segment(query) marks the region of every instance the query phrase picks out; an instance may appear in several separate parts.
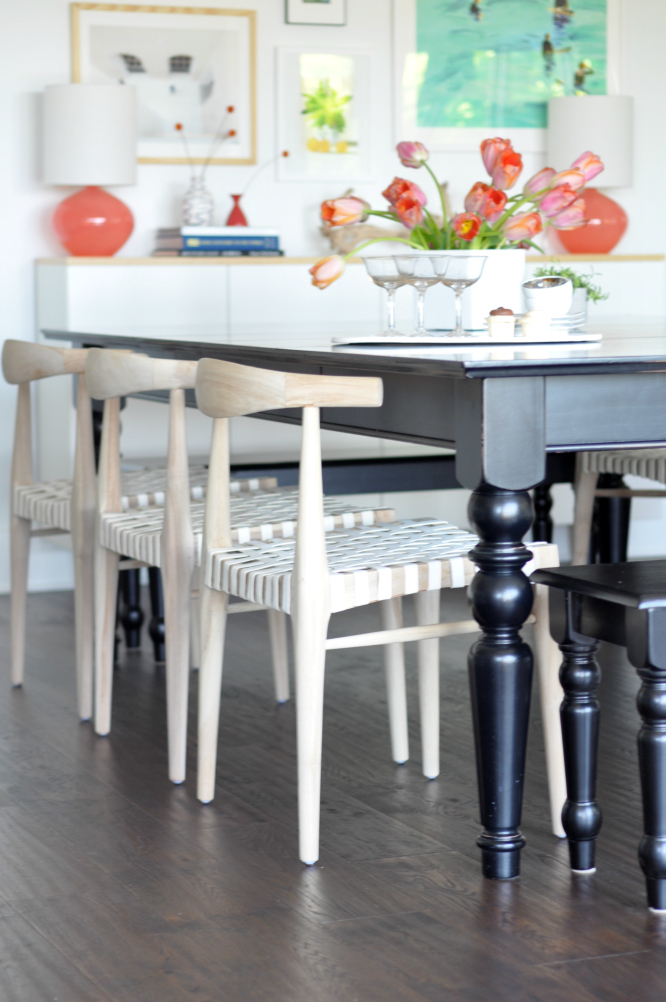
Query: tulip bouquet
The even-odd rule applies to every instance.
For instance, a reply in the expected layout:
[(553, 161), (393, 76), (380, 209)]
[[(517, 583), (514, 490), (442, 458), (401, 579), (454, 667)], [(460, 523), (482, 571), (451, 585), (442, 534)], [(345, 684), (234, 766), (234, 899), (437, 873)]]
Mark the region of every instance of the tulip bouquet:
[[(581, 193), (585, 185), (603, 170), (603, 162), (591, 152), (584, 152), (568, 169), (558, 172), (549, 167), (542, 169), (527, 181), (520, 193), (510, 196), (506, 193), (516, 184), (523, 168), (521, 155), (514, 150), (509, 139), (494, 138), (484, 140), (480, 147), (483, 163), (492, 183), (476, 182), (465, 197), (464, 212), (448, 217), (443, 190), (428, 163), (429, 151), (420, 142), (400, 142), (396, 147), (402, 166), (414, 169), (425, 168), (435, 184), (441, 206), (441, 222), (434, 218), (427, 207), (427, 196), (419, 185), (397, 176), (382, 194), (390, 204), (386, 210), (373, 210), (367, 202), (353, 196), (323, 201), (320, 215), (326, 227), (331, 228), (363, 222), (371, 215), (402, 223), (410, 232), (409, 238), (386, 237), (407, 244), (415, 250), (499, 249), (530, 246), (540, 250), (532, 241), (548, 224), (559, 230), (572, 229), (585, 225), (585, 203)], [(335, 255), (317, 262), (310, 270), (313, 285), (323, 289), (341, 275), (347, 258), (378, 240), (372, 240), (343, 257)]]

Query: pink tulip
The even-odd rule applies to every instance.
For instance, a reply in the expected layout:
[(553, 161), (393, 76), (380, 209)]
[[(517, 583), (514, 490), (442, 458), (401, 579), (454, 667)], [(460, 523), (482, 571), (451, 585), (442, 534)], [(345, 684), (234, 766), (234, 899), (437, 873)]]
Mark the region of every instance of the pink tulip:
[(451, 222), (452, 229), (457, 237), (465, 241), (472, 241), (478, 234), (482, 224), (481, 218), (477, 215), (473, 213), (461, 213), (452, 217)]
[(535, 196), (547, 189), (551, 187), (551, 181), (556, 173), (554, 169), (548, 167), (541, 170), (526, 182), (523, 189), (523, 194), (527, 197)]
[(482, 182), (478, 182), (473, 185), (465, 199), (464, 204), (466, 212), (474, 213), (478, 213), (484, 201), (487, 192), (491, 190), (491, 186)]
[(394, 207), (400, 199), (407, 195), (416, 200), (422, 206), (426, 204), (427, 198), (425, 194), (419, 186), (414, 183), (401, 178), (395, 177), (387, 189), (381, 193)]
[(492, 139), (483, 140), (480, 145), (481, 153), (484, 165), (489, 175), (493, 174), (499, 155), (505, 150), (512, 149), (511, 143), (508, 139), (506, 140), (497, 137)]
[(361, 199), (352, 196), (324, 201), (321, 206), (321, 219), (330, 228), (362, 222), (367, 219), (370, 205)]
[(345, 265), (345, 261), (338, 255), (322, 259), (309, 269), (309, 273), (313, 276), (311, 284), (320, 289), (325, 289), (334, 281), (342, 275)]
[(579, 197), (568, 206), (550, 221), (555, 228), (562, 230), (578, 228), (586, 224), (585, 212), (586, 208), (584, 198)]
[(604, 170), (604, 165), (599, 157), (588, 151), (579, 156), (571, 167), (583, 172), (586, 184)]
[(394, 207), (396, 213), (401, 222), (410, 230), (416, 226), (421, 224), (423, 220), (423, 212), (422, 203), (410, 193), (407, 193), (395, 202)]
[(485, 194), (481, 208), (480, 215), (491, 224), (497, 221), (504, 211), (507, 203), (507, 197), (504, 191), (491, 187)]
[(541, 212), (549, 218), (554, 217), (574, 202), (577, 196), (576, 191), (568, 184), (561, 184), (550, 191), (541, 199), (539, 207)]
[(585, 175), (581, 170), (570, 168), (554, 175), (551, 181), (551, 187), (555, 187), (559, 185), (567, 184), (574, 190), (578, 190), (585, 185)]
[(536, 212), (528, 212), (518, 214), (508, 219), (504, 225), (502, 231), (505, 238), (510, 242), (520, 241), (530, 239), (539, 233), (543, 228), (540, 215)]
[(419, 142), (414, 142), (404, 141), (397, 144), (397, 149), (398, 155), (403, 166), (411, 168), (419, 168), (429, 159), (429, 152), (425, 146)]
[(503, 190), (510, 189), (516, 182), (522, 170), (522, 157), (510, 147), (500, 152), (495, 162), (494, 168), (491, 176), (493, 186)]

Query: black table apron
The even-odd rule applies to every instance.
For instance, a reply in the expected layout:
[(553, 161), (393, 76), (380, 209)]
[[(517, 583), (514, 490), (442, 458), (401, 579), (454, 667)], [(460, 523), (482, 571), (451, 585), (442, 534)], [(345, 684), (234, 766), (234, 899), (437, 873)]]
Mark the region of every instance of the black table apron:
[[(157, 356), (196, 359), (210, 356), (262, 367), (313, 373), (380, 376), (384, 383), (384, 403), (378, 410), (328, 409), (321, 414), (324, 428), (456, 449), (456, 478), (473, 493), (469, 505), (469, 519), (480, 540), (470, 555), (479, 568), (470, 589), (473, 612), (482, 629), (482, 637), (473, 644), (468, 659), (479, 788), (483, 874), (500, 880), (517, 876), (524, 838), (519, 832), (533, 663), (531, 650), (519, 632), (532, 607), (531, 585), (521, 569), (531, 556), (522, 541), (533, 520), (529, 489), (544, 481), (547, 452), (666, 445), (666, 332), (662, 324), (610, 327), (602, 343), (576, 349), (555, 345), (522, 350), (478, 348), (456, 354), (451, 349), (338, 347), (320, 334), (301, 335), (224, 333), (197, 341), (196, 328), (181, 338), (146, 330), (123, 334), (44, 330), (45, 336), (87, 346), (131, 348)], [(298, 422), (298, 413), (262, 414), (267, 419)]]

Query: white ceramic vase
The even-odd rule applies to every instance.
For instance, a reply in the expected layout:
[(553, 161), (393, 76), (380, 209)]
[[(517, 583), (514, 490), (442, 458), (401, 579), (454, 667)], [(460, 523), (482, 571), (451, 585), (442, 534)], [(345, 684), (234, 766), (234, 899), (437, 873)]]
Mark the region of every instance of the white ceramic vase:
[(183, 221), (185, 226), (209, 226), (213, 220), (214, 204), (213, 196), (206, 188), (202, 178), (193, 177), (183, 200)]
[[(485, 330), (484, 321), (492, 309), (503, 307), (512, 309), (515, 314), (524, 312), (522, 284), (525, 280), (526, 251), (517, 249), (493, 250), (456, 250), (436, 252), (441, 255), (460, 256), (486, 256), (486, 261), (481, 278), (464, 292), (462, 298), (462, 321), (466, 330)], [(453, 291), (443, 285), (437, 285), (428, 290), (425, 300), (425, 325), (427, 329), (452, 329), (455, 324), (455, 299)]]

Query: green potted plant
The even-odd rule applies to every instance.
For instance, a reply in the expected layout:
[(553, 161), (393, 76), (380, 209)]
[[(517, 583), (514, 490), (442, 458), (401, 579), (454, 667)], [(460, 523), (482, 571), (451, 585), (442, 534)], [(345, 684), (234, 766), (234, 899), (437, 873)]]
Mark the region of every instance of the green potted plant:
[(587, 321), (587, 301), (598, 302), (608, 299), (609, 293), (603, 293), (600, 287), (592, 282), (595, 276), (593, 271), (588, 274), (580, 274), (571, 269), (557, 265), (547, 267), (541, 266), (535, 270), (534, 277), (560, 277), (568, 279), (572, 282), (574, 291), (571, 309), (570, 313), (584, 313)]

